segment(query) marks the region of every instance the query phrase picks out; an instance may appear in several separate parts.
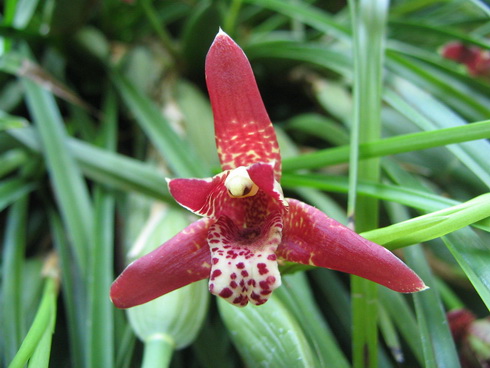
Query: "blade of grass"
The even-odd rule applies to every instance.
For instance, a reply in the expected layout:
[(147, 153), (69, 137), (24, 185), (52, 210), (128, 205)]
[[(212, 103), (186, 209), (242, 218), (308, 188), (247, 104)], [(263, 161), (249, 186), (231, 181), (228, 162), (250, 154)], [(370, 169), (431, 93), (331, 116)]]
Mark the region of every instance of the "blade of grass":
[[(354, 106), (353, 119), (351, 130), (349, 170), (349, 185), (347, 214), (354, 220), (356, 231), (365, 231), (378, 227), (379, 205), (377, 199), (360, 195), (357, 191), (357, 180), (366, 180), (378, 182), (380, 177), (380, 160), (375, 158), (359, 162), (359, 147), (361, 143), (371, 142), (379, 139), (381, 135), (381, 96), (384, 49), (385, 27), (388, 8), (388, 1), (379, 1), (375, 2), (350, 0), (349, 4), (353, 33), (354, 76), (353, 93)], [(353, 330), (353, 367), (378, 367), (377, 295), (377, 287), (374, 283), (352, 275), (351, 280), (352, 314)]]
[(294, 60), (313, 64), (336, 72), (351, 79), (352, 79), (352, 63), (351, 56), (344, 52), (341, 52), (334, 49), (326, 48), (324, 44), (305, 44), (297, 42), (287, 41), (267, 41), (265, 42), (259, 42), (246, 47), (244, 49), (250, 60), (258, 58)]
[[(440, 196), (424, 191), (386, 184), (379, 184), (359, 181), (358, 186), (358, 191), (364, 195), (370, 196), (387, 201), (395, 202), (425, 212), (429, 212), (443, 210), (451, 206), (463, 205), (464, 203)], [(346, 177), (335, 177), (318, 174), (310, 174), (296, 175), (288, 174), (283, 176), (282, 181), (282, 185), (286, 188), (305, 187), (310, 187), (322, 190), (344, 193), (348, 192), (348, 183)], [(486, 231), (490, 231), (490, 219), (482, 217), (474, 226)]]
[[(39, 345), (47, 333), (51, 335), (54, 331), (56, 308), (57, 287), (58, 281), (56, 275), (49, 275), (46, 279), (43, 294), (37, 313), (28, 333), (24, 339), (19, 350), (10, 364), (8, 368), (22, 368), (31, 358), (38, 347), (45, 348), (46, 341), (44, 341)], [(36, 359), (41, 359), (40, 357), (36, 357)]]
[(298, 272), (283, 278), (283, 284), (281, 288), (277, 289), (276, 293), (282, 301), (295, 316), (298, 321), (303, 328), (306, 337), (309, 341), (310, 346), (314, 349), (321, 366), (338, 367), (348, 368), (349, 363), (340, 349), (336, 340), (314, 301), (311, 290), (304, 273)]
[(259, 7), (267, 8), (292, 18), (293, 20), (302, 22), (309, 25), (318, 30), (330, 35), (333, 34), (340, 39), (349, 40), (349, 29), (335, 21), (329, 14), (307, 3), (296, 1), (264, 0), (244, 0), (249, 3), (261, 6)]
[(85, 291), (79, 281), (81, 276), (73, 266), (72, 257), (69, 247), (65, 229), (59, 216), (52, 208), (48, 212), (49, 223), (55, 249), (59, 257), (61, 274), (62, 295), (64, 300), (64, 309), (66, 313), (67, 326), (69, 337), (69, 342), (71, 363), (73, 367), (78, 368), (84, 367), (85, 351), (85, 344), (87, 331), (86, 324), (86, 303), (84, 295)]
[(384, 340), (390, 351), (392, 356), (397, 363), (401, 363), (404, 361), (404, 357), (400, 342), (399, 337), (395, 329), (394, 323), (393, 321), (386, 311), (383, 305), (378, 306), (378, 320), (380, 331), (382, 335)]
[(470, 280), (473, 285), (487, 307), (490, 311), (490, 248), (475, 232), (468, 228), (463, 229), (453, 232), (443, 237), (443, 241)]
[(12, 149), (5, 152), (0, 155), (0, 161), (2, 164), (0, 167), (0, 178), (5, 176), (25, 164), (29, 157), (24, 150), (20, 149)]
[(2, 252), (2, 270), (1, 307), (2, 312), (1, 317), (2, 323), (3, 345), (3, 359), (5, 366), (12, 360), (20, 346), (24, 333), (25, 318), (22, 313), (22, 301), (21, 294), (22, 280), (26, 242), (25, 236), (26, 232), (27, 207), (28, 201), (26, 195), (15, 202), (8, 213)]
[(11, 204), (15, 202), (36, 188), (36, 183), (28, 182), (24, 179), (18, 178), (14, 178), (10, 179), (7, 179), (0, 182), (0, 212), (7, 208)]
[(407, 220), (396, 224), (362, 233), (361, 235), (372, 241), (385, 246), (391, 250), (407, 246), (413, 244), (421, 243), (450, 233), (481, 220), (490, 217), (490, 193), (486, 193), (461, 204), (428, 214)]
[[(396, 91), (403, 99), (397, 98), (392, 94), (388, 94), (389, 102), (391, 104), (401, 112), (405, 114), (409, 113), (413, 113), (420, 118), (411, 120), (422, 129), (427, 130), (434, 130), (442, 127), (459, 126), (465, 126), (466, 122), (440, 102), (425, 92), (416, 87), (408, 81), (400, 79), (395, 79), (394, 84)], [(490, 145), (488, 141), (484, 140), (464, 144), (448, 147), (448, 149), (480, 179), (486, 186), (490, 187), (490, 170), (488, 167), (488, 157), (490, 157)]]
[(200, 165), (200, 160), (194, 153), (192, 149), (172, 129), (154, 104), (137, 90), (122, 76), (116, 72), (112, 72), (112, 79), (118, 91), (127, 105), (135, 116), (137, 121), (166, 161), (175, 174), (181, 177), (202, 177), (208, 174), (205, 169), (205, 165)]
[(448, 106), (450, 106), (471, 120), (482, 120), (487, 118), (490, 113), (490, 109), (481, 102), (461, 91), (447, 81), (443, 76), (433, 72), (425, 65), (423, 66), (416, 62), (408, 58), (393, 51), (389, 51), (387, 55), (389, 69), (395, 73), (400, 77), (409, 80), (432, 95), (441, 100)]
[[(424, 358), (424, 367), (430, 368), (450, 366), (453, 367), (459, 367), (459, 359), (455, 345), (449, 327), (445, 314), (444, 308), (439, 296), (431, 269), (426, 260), (422, 247), (418, 244), (404, 249), (403, 253), (407, 263), (424, 281), (424, 283), (431, 288), (422, 292), (413, 294), (422, 347)], [(391, 205), (388, 210), (393, 221), (404, 221), (407, 217), (407, 210), (398, 205)]]
[[(102, 184), (108, 185), (120, 189), (130, 191), (136, 191), (150, 196), (156, 199), (167, 201), (171, 199), (166, 186), (165, 177), (158, 172), (154, 167), (148, 164), (126, 156), (108, 151), (77, 139), (72, 138), (68, 140), (68, 146), (84, 174), (90, 178)], [(24, 145), (35, 152), (41, 152), (40, 142), (39, 139), (30, 128), (10, 130), (8, 133), (14, 137)]]
[(418, 322), (420, 329), (420, 338), (422, 341), (422, 348), (424, 355), (424, 367), (431, 368), (448, 366), (455, 367), (459, 367), (459, 359), (443, 308), (442, 303), (437, 292), (433, 278), (422, 249), (420, 246), (413, 246), (408, 248), (404, 252), (405, 258), (408, 264), (424, 281), (431, 289), (413, 295)]
[(381, 287), (379, 289), (379, 297), (381, 303), (391, 318), (400, 334), (401, 334), (421, 366), (423, 363), (423, 359), (421, 342), (419, 338), (419, 333), (417, 321), (411, 308), (402, 294), (391, 291), (387, 288)]
[(93, 224), (93, 216), (89, 194), (78, 167), (67, 146), (67, 135), (65, 131), (61, 116), (53, 96), (31, 81), (24, 79), (23, 84), (26, 90), (26, 96), (29, 109), (33, 117), (42, 145), (43, 153), (50, 176), (55, 196), (72, 244), (76, 262), (84, 276), (87, 271), (87, 244), (92, 244)]
[[(365, 159), (386, 156), (426, 149), (481, 139), (490, 138), (490, 120), (487, 120), (470, 124), (431, 130), (382, 139), (377, 140), (359, 145), (359, 159)], [(289, 171), (303, 169), (309, 169), (320, 168), (325, 166), (348, 162), (349, 152), (349, 146), (339, 146), (285, 159), (283, 162), (283, 171)], [(394, 101), (390, 96), (390, 101)]]
[[(88, 365), (92, 367), (99, 366), (110, 368), (114, 366), (114, 318), (113, 314), (114, 308), (108, 296), (113, 277), (114, 232), (115, 194), (99, 184), (95, 189), (94, 201), (95, 207), (95, 234), (90, 256), (90, 270), (88, 284), (88, 296), (89, 300), (88, 319), (91, 326), (88, 336)], [(108, 92), (105, 100), (102, 137), (103, 145), (110, 151), (114, 150), (116, 145), (117, 119), (115, 97), (113, 93)]]

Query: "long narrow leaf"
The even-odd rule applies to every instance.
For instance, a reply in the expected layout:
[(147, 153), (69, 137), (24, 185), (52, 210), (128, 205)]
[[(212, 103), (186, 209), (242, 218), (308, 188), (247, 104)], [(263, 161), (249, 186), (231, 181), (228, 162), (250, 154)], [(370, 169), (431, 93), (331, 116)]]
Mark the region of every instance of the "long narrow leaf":
[(112, 75), (114, 82), (125, 101), (135, 116), (138, 122), (159, 151), (165, 160), (178, 176), (187, 177), (202, 177), (208, 174), (199, 163), (199, 159), (192, 153), (192, 148), (187, 147), (185, 142), (173, 131), (166, 120), (151, 101), (134, 88), (124, 77), (114, 72)]
[(52, 95), (29, 80), (22, 80), (26, 90), (28, 104), (42, 144), (42, 150), (51, 178), (51, 182), (66, 226), (69, 232), (70, 241), (72, 242), (77, 264), (84, 275), (87, 270), (87, 250), (86, 245), (92, 243), (93, 222), (92, 206), (86, 185), (75, 161), (67, 146), (67, 135), (64, 128), (60, 112)]
[(4, 241), (3, 240), (2, 263), (1, 315), (3, 336), (3, 359), (5, 364), (11, 361), (20, 346), (23, 337), (25, 318), (22, 313), (22, 283), (26, 242), (25, 236), (26, 230), (27, 206), (28, 202), (26, 196), (14, 204), (9, 212)]

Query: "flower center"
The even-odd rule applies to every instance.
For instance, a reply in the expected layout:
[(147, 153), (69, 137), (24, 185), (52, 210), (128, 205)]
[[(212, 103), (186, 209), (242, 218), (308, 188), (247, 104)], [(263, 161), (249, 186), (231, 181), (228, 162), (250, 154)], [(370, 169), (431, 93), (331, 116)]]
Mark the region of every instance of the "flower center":
[(231, 171), (225, 181), (225, 186), (227, 189), (229, 196), (233, 198), (241, 198), (250, 197), (256, 195), (258, 191), (258, 187), (251, 179), (245, 167), (241, 166)]

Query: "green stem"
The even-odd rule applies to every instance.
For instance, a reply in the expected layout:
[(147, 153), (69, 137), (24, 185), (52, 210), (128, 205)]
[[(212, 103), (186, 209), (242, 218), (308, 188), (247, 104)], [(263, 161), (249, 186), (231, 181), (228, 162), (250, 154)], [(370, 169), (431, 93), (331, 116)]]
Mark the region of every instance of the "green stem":
[(169, 366), (170, 364), (175, 345), (173, 340), (170, 336), (162, 334), (158, 334), (151, 337), (145, 342), (144, 347), (144, 352), (143, 357), (142, 368), (164, 368)]
[(51, 334), (54, 330), (53, 313), (55, 313), (56, 304), (57, 280), (53, 277), (46, 278), (42, 299), (40, 305), (33, 322), (19, 350), (10, 364), (8, 368), (22, 368), (32, 356), (38, 345), (48, 329), (51, 329)]

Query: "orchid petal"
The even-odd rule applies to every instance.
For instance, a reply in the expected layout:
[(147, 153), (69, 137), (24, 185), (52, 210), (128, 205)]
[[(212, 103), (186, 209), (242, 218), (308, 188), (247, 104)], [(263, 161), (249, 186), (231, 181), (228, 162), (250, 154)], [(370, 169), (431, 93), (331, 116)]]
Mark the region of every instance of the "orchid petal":
[(190, 179), (168, 179), (168, 185), (170, 193), (180, 205), (198, 215), (203, 216), (211, 217), (215, 216), (219, 209), (228, 198), (224, 184), (228, 172), (223, 172), (211, 178), (203, 179), (198, 179), (194, 178)]
[(282, 223), (280, 214), (270, 216), (260, 229), (240, 229), (227, 217), (222, 217), (210, 228), (208, 242), (211, 249), (212, 263), (212, 269), (210, 275), (209, 288), (212, 293), (223, 298), (234, 305), (241, 306), (247, 305), (249, 301), (256, 305), (261, 305), (268, 300), (273, 290), (282, 285), (275, 252), (281, 241)]
[(271, 162), (269, 163), (258, 163), (254, 164), (247, 168), (247, 171), (252, 181), (263, 191), (268, 195), (273, 198), (280, 202), (283, 206), (287, 207), (288, 204), (284, 197), (281, 186), (275, 179), (274, 174), (274, 170), (275, 162)]
[(155, 298), (191, 283), (209, 277), (211, 260), (207, 240), (208, 230), (215, 221), (206, 218), (195, 222), (155, 250), (131, 263), (112, 284), (110, 295), (115, 306), (119, 308), (128, 308), (145, 303)]
[(416, 292), (427, 288), (421, 279), (407, 266), (393, 254), (383, 247), (371, 242), (334, 220), (315, 208), (293, 199), (288, 199), (289, 205), (289, 211), (285, 216), (284, 220), (283, 241), (277, 251), (279, 257), (292, 262), (328, 268), (357, 275), (385, 286), (399, 292)]
[(214, 117), (216, 141), (218, 153), (223, 170), (233, 169), (242, 166), (248, 166), (257, 162), (266, 162), (275, 161), (275, 176), (278, 181), (281, 173), (281, 161), (278, 144), (274, 130), (260, 95), (249, 61), (239, 46), (225, 32), (219, 31), (207, 55), (206, 62), (206, 80)]

